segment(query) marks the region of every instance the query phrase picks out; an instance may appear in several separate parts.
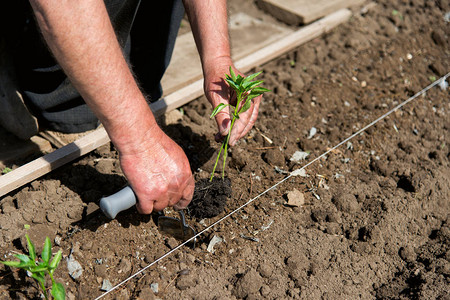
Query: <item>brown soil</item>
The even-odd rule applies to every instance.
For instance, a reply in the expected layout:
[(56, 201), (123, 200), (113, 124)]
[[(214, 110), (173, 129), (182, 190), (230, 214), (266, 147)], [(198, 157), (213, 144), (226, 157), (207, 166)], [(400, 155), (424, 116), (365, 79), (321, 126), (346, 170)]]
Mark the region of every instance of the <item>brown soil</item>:
[[(199, 240), (195, 249), (183, 247), (113, 292), (105, 299), (241, 299), (448, 299), (450, 295), (450, 222), (449, 218), (450, 180), (449, 92), (436, 87), (307, 168), (307, 176), (292, 177), (222, 222)], [(286, 173), (301, 167), (306, 161), (294, 162), (290, 159), (297, 150), (310, 152), (306, 160), (310, 161), (449, 71), (450, 53), (449, 43), (450, 27), (443, 17), (450, 9), (449, 1), (381, 1), (362, 13), (358, 10), (348, 23), (261, 67), (266, 87), (272, 90), (263, 100), (256, 128), (232, 150), (226, 174), (233, 186), (232, 196), (219, 216), (209, 219), (188, 218), (188, 223), (199, 231), (286, 177)], [(160, 234), (150, 216), (141, 216), (133, 208), (111, 221), (97, 211), (99, 199), (118, 190), (125, 184), (115, 149), (107, 145), (82, 158), (43, 177), (4, 197), (0, 204), (0, 255), (6, 260), (13, 251), (24, 251), (23, 235), (27, 233), (40, 245), (48, 235), (64, 253), (64, 261), (55, 273), (57, 280), (63, 282), (71, 299), (91, 299), (102, 294), (101, 286), (107, 279), (114, 286), (178, 245), (176, 240)], [(208, 177), (219, 145), (214, 142), (215, 124), (207, 118), (211, 109), (205, 99), (201, 98), (183, 107), (184, 114), (179, 122), (163, 127), (187, 152), (197, 181)], [(23, 274), (0, 265), (0, 298), (40, 298), (35, 283)], [(295, 188), (304, 194), (304, 204), (298, 207), (287, 206), (286, 194)], [(75, 279), (69, 276), (66, 260), (70, 254), (83, 268), (81, 276)], [(206, 250), (214, 236), (223, 241)], [(244, 6), (257, 10), (250, 0)], [(308, 139), (312, 127), (318, 132)], [(32, 226), (27, 232), (24, 223)]]

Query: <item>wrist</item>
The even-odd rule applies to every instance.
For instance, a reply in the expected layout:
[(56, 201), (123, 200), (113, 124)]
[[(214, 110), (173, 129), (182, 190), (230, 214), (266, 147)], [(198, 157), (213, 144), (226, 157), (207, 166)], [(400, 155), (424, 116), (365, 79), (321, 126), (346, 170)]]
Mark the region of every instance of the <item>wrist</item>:
[(209, 59), (202, 62), (203, 74), (204, 74), (205, 82), (209, 79), (207, 78), (213, 78), (218, 76), (224, 78), (226, 73), (228, 73), (229, 67), (232, 66), (234, 70), (235, 70), (233, 62), (230, 55), (224, 55), (220, 56), (217, 56)]
[(105, 128), (112, 142), (121, 155), (131, 155), (146, 151), (155, 146), (163, 139), (164, 133), (158, 125), (150, 109), (144, 99), (144, 105), (141, 107), (135, 107), (131, 110), (123, 111), (120, 116), (113, 121), (104, 123)]

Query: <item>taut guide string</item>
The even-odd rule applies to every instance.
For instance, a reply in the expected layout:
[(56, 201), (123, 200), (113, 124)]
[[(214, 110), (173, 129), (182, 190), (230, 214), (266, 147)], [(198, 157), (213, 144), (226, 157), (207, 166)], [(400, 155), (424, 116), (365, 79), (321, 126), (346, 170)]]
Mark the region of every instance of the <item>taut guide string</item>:
[(450, 72), (432, 83), (414, 95), (398, 105), (386, 113), (376, 119), (344, 140), (311, 161), (302, 167), (293, 171), (286, 177), (250, 200), (228, 214), (207, 227), (188, 240), (180, 244), (151, 263), (142, 269), (116, 285), (112, 288), (95, 299), (97, 300), (105, 296), (138, 275), (142, 273), (146, 270), (188, 243), (192, 241), (221, 222), (256, 200), (271, 190), (272, 190), (290, 178), (299, 174), (299, 172), (328, 154), (361, 133), (399, 109), (438, 84), (446, 80), (446, 78), (450, 76)]

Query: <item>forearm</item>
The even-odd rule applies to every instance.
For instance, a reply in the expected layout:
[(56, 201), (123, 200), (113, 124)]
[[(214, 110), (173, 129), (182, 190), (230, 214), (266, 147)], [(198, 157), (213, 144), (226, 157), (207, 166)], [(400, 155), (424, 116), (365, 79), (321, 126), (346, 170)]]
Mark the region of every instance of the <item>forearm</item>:
[(147, 139), (160, 130), (154, 130), (157, 126), (153, 115), (135, 81), (124, 58), (117, 40), (104, 4), (102, 0), (68, 1), (46, 1), (32, 0), (31, 3), (44, 37), (51, 51), (75, 87), (103, 124), (114, 144), (121, 150), (127, 150), (131, 143), (137, 143), (136, 138)]
[(201, 59), (204, 73), (207, 68), (212, 67), (213, 64), (219, 60), (231, 61), (230, 47), (229, 43), (228, 24), (226, 0), (183, 0), (184, 5), (187, 12), (197, 46)]

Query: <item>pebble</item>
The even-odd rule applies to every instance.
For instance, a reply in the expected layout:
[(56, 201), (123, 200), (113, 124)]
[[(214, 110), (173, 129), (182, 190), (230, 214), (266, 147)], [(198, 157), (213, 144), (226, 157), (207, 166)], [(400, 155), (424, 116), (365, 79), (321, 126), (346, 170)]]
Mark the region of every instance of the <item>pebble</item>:
[(217, 244), (221, 243), (223, 240), (223, 239), (216, 235), (215, 234), (209, 243), (208, 248), (207, 246), (207, 251), (211, 253), (213, 253), (215, 252), (214, 247)]
[(100, 289), (103, 291), (108, 291), (113, 288), (112, 284), (111, 283), (108, 279), (104, 279), (102, 283), (102, 285)]
[(157, 283), (152, 283), (150, 286), (151, 290), (155, 293), (158, 293), (159, 288), (159, 284)]
[(293, 156), (289, 159), (294, 162), (299, 162), (306, 159), (309, 155), (309, 153), (301, 151), (297, 151), (292, 155)]
[(287, 195), (288, 200), (287, 205), (290, 206), (298, 207), (303, 205), (305, 203), (304, 194), (296, 189), (293, 190), (288, 192)]
[(132, 266), (130, 261), (128, 259), (122, 258), (118, 266), (119, 270), (118, 272), (121, 273), (128, 273), (131, 269)]
[(175, 238), (171, 237), (170, 238), (166, 240), (166, 244), (169, 248), (173, 249), (178, 246), (179, 243), (178, 242)]
[(73, 279), (77, 279), (82, 275), (83, 271), (81, 264), (72, 256), (74, 255), (69, 255), (69, 256), (67, 259), (67, 267), (69, 274)]
[(308, 139), (312, 139), (310, 138), (314, 137), (317, 132), (317, 129), (314, 127), (312, 127), (309, 132), (309, 134), (307, 138)]
[(60, 246), (62, 241), (62, 237), (57, 235), (54, 240), (55, 245)]

